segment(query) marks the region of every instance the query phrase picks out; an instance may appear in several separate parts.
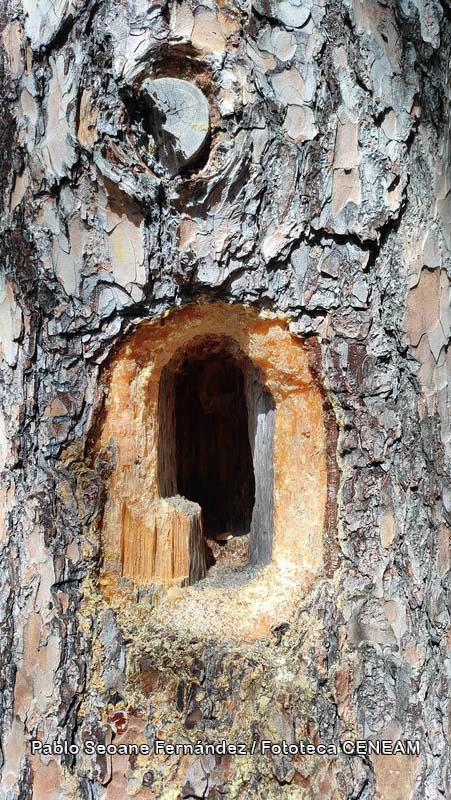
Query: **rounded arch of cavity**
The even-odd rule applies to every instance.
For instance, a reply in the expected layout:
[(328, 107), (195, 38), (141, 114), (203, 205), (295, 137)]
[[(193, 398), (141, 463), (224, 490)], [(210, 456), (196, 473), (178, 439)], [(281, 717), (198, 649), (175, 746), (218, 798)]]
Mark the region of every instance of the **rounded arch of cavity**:
[(274, 405), (273, 466), (273, 523), (272, 562), (283, 570), (288, 563), (302, 569), (307, 583), (320, 571), (323, 561), (323, 528), (327, 494), (326, 438), (321, 392), (309, 370), (307, 353), (302, 341), (291, 335), (285, 320), (260, 314), (256, 309), (219, 303), (187, 305), (155, 321), (142, 323), (126, 340), (112, 359), (106, 377), (108, 388), (103, 421), (95, 449), (109, 448), (114, 451), (113, 467), (108, 481), (108, 496), (102, 522), (104, 573), (131, 578), (135, 583), (160, 582), (168, 585), (190, 581), (189, 554), (186, 543), (185, 509), (170, 504), (160, 493), (159, 460), (159, 439), (160, 431), (159, 398), (161, 378), (171, 359), (201, 338), (232, 339), (243, 355), (255, 368)]

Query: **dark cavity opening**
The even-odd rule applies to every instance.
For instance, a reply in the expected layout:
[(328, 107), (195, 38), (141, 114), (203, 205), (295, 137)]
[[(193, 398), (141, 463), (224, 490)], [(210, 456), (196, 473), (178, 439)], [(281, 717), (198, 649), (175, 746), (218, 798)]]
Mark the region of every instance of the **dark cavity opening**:
[(273, 458), (274, 404), (271, 396), (263, 385), (259, 373), (234, 340), (227, 337), (206, 337), (192, 343), (186, 351), (177, 353), (162, 372), (159, 391), (159, 476), (161, 497), (180, 495), (201, 505), (204, 536), (221, 539), (227, 533), (235, 536), (250, 533), (248, 557), (251, 565), (262, 565), (271, 561), (273, 533)]
[(203, 527), (205, 535), (213, 538), (222, 533), (228, 532), (236, 535), (248, 533), (250, 529), (255, 491), (255, 484), (251, 451), (248, 434), (248, 419), (242, 371), (232, 358), (224, 354), (199, 357), (187, 361), (175, 380), (175, 407), (177, 486), (178, 493), (200, 504), (203, 514)]

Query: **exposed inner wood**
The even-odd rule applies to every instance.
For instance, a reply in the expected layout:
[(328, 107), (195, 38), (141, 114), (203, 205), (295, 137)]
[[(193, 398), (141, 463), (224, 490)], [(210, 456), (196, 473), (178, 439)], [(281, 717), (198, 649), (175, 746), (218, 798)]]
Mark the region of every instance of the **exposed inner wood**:
[(104, 572), (130, 578), (136, 583), (186, 584), (202, 578), (208, 567), (209, 550), (200, 531), (201, 507), (207, 534), (216, 536), (230, 530), (233, 534), (249, 532), (249, 562), (259, 567), (272, 561), (275, 568), (285, 570), (292, 564), (303, 573), (307, 585), (321, 568), (323, 557), (322, 537), (327, 490), (326, 443), (321, 394), (310, 373), (304, 344), (291, 336), (283, 320), (262, 318), (255, 310), (216, 303), (188, 306), (159, 321), (142, 325), (121, 348), (111, 366), (108, 396), (98, 449), (112, 452), (114, 465), (109, 479), (108, 498), (103, 520)]
[[(154, 535), (149, 538), (148, 546), (137, 551), (124, 547), (123, 558), (123, 566), (124, 574), (128, 574), (133, 570), (150, 576), (157, 582), (166, 582), (168, 574), (192, 584), (205, 575), (208, 568), (212, 562), (204, 538), (202, 529), (201, 510), (198, 504), (179, 496), (175, 496), (153, 505), (148, 512), (147, 522), (149, 529), (154, 531)], [(140, 520), (135, 518), (132, 506), (124, 505), (123, 540), (133, 538), (136, 525), (140, 525)], [(185, 573), (187, 563), (190, 567), (187, 577)]]

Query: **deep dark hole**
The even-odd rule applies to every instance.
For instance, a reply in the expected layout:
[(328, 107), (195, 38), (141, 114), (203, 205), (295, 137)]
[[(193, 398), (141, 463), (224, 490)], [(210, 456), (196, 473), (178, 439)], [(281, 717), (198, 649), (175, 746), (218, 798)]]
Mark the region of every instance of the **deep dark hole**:
[(248, 418), (242, 370), (230, 356), (214, 354), (202, 358), (198, 357), (187, 361), (175, 377), (175, 415), (177, 492), (189, 499), (198, 502), (202, 508), (204, 533), (211, 537), (227, 532), (237, 535), (249, 532), (255, 495), (255, 483), (248, 428)]

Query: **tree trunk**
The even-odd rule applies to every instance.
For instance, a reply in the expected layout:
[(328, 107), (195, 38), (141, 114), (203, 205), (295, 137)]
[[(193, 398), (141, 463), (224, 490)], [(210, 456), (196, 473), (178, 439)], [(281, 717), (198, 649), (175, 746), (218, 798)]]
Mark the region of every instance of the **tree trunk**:
[[(0, 321), (3, 362), (0, 388), (2, 704), (2, 798), (245, 798), (336, 798), (436, 800), (451, 796), (449, 765), (449, 615), (451, 431), (449, 413), (451, 194), (448, 64), (451, 16), (444, 0), (255, 0), (251, 3), (182, 2), (6, 0), (3, 27), (1, 156), (2, 214)], [(179, 499), (178, 473), (194, 494), (196, 452), (178, 460), (174, 420), (185, 404), (178, 394), (162, 422), (155, 365), (173, 363), (187, 376), (194, 354), (219, 391), (214, 397), (192, 377), (190, 414), (214, 424), (214, 413), (249, 430), (250, 446), (238, 460), (237, 504), (247, 503), (241, 518), (224, 506), (221, 526), (203, 547), (196, 507)], [(202, 472), (206, 485), (187, 500), (202, 504), (215, 488), (212, 520), (225, 494), (217, 489), (237, 451)], [(419, 741), (419, 752), (379, 754), (343, 751), (343, 741)], [(250, 566), (238, 561), (246, 539), (237, 536), (253, 514)], [(101, 753), (104, 744), (146, 745), (149, 753)], [(327, 753), (299, 753), (299, 742), (328, 745)], [(187, 753), (158, 752), (158, 743), (188, 745)], [(158, 493), (163, 461), (172, 490)], [(264, 742), (291, 744), (291, 752), (269, 751)], [(213, 551), (219, 563), (199, 582)], [(200, 332), (190, 351), (186, 331)], [(180, 551), (171, 525), (177, 512)], [(161, 570), (160, 546), (170, 566)], [(246, 752), (229, 752), (239, 742)]]

